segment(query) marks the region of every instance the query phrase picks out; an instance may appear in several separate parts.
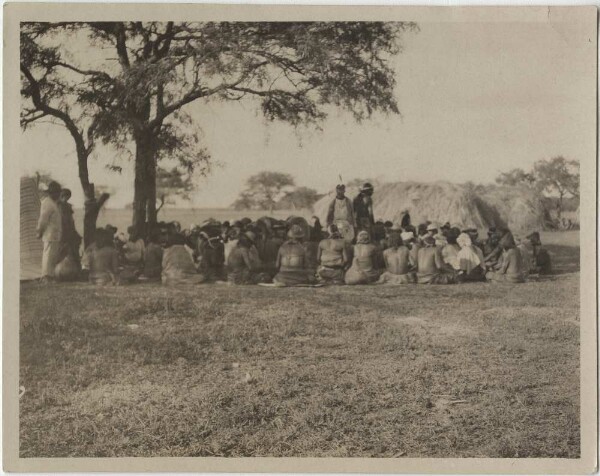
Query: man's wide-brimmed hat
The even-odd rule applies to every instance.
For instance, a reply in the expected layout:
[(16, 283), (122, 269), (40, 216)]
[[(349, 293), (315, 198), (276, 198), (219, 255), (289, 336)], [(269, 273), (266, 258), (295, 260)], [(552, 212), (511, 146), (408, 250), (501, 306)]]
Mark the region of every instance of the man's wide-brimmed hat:
[(304, 238), (305, 235), (302, 227), (296, 224), (293, 224), (288, 232), (288, 237), (294, 239)]
[(436, 223), (431, 223), (427, 226), (426, 230), (429, 231), (433, 231), (438, 230), (439, 227), (438, 226)]
[(363, 184), (360, 190), (362, 192), (366, 191), (370, 191), (374, 190), (374, 188), (372, 184), (367, 182)]
[(51, 193), (58, 193), (61, 191), (61, 187), (59, 183), (55, 181), (51, 181), (47, 186), (46, 192)]

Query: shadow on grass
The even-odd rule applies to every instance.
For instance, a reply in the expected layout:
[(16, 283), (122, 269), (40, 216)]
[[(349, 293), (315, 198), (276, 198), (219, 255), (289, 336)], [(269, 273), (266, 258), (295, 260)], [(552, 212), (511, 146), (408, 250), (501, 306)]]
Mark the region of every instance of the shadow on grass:
[(545, 248), (549, 251), (552, 261), (552, 275), (559, 275), (580, 272), (580, 248), (571, 246), (559, 245), (545, 245)]

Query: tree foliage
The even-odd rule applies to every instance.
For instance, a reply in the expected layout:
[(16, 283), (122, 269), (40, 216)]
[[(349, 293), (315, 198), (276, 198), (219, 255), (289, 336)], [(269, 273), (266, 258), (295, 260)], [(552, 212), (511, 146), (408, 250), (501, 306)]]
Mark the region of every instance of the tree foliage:
[(184, 200), (190, 200), (190, 194), (194, 189), (194, 185), (191, 173), (182, 171), (176, 167), (169, 169), (159, 167), (157, 170), (157, 196), (159, 203), (157, 210), (157, 214), (165, 204), (175, 204), (178, 197)]
[(263, 171), (248, 178), (245, 189), (241, 193), (238, 199), (234, 202), (233, 207), (237, 209), (253, 209), (270, 210), (274, 209), (277, 203), (283, 196), (285, 192), (290, 190), (295, 184), (292, 176), (284, 173)]
[(549, 160), (540, 160), (534, 164), (533, 172), (537, 182), (543, 190), (549, 193), (557, 193), (561, 198), (567, 195), (575, 197), (579, 197), (580, 172), (579, 173), (580, 166), (579, 162), (574, 160), (568, 160), (561, 156), (557, 156)]
[(323, 195), (318, 193), (315, 189), (302, 186), (286, 192), (283, 196), (277, 203), (277, 208), (285, 210), (304, 209), (312, 210), (313, 206)]
[[(557, 194), (556, 207), (559, 220), (563, 209), (565, 197), (572, 197), (578, 200), (579, 196), (580, 172), (579, 173), (580, 166), (579, 162), (575, 160), (568, 160), (561, 156), (557, 156), (550, 159), (545, 159), (535, 162), (531, 171), (527, 172), (519, 168), (516, 168), (501, 174), (495, 179), (498, 184), (511, 186), (520, 185), (532, 186), (541, 193), (545, 193), (550, 195)], [(553, 200), (545, 200), (549, 203)]]
[(530, 185), (534, 183), (536, 179), (533, 173), (526, 173), (523, 169), (519, 168), (515, 168), (509, 171), (501, 173), (495, 180), (497, 184), (502, 185), (510, 186), (525, 185)]

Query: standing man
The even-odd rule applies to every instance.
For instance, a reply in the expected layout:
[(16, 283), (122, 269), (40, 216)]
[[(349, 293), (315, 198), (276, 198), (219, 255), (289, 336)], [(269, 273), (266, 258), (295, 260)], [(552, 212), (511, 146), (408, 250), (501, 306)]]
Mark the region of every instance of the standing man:
[(60, 193), (58, 204), (61, 216), (62, 223), (61, 244), (61, 259), (68, 254), (78, 263), (80, 262), (79, 251), (82, 240), (76, 229), (73, 216), (73, 210), (71, 204), (68, 202), (71, 197), (71, 192), (69, 189), (63, 188)]
[(348, 243), (352, 242), (355, 235), (356, 221), (354, 213), (354, 208), (351, 200), (345, 196), (345, 184), (340, 184), (336, 186), (336, 198), (330, 203), (327, 215), (327, 224), (328, 230), (331, 225), (335, 225), (343, 239)]
[(42, 239), (43, 243), (42, 272), (42, 278), (46, 280), (53, 279), (55, 267), (58, 263), (62, 233), (62, 220), (60, 211), (57, 203), (59, 199), (61, 191), (60, 185), (57, 182), (53, 181), (48, 184), (47, 195), (41, 202), (40, 215), (36, 229), (38, 238)]
[(373, 204), (372, 197), (374, 190), (373, 184), (365, 183), (361, 188), (359, 193), (353, 201), (353, 208), (358, 231), (363, 230), (367, 231), (372, 238), (373, 227), (374, 223)]

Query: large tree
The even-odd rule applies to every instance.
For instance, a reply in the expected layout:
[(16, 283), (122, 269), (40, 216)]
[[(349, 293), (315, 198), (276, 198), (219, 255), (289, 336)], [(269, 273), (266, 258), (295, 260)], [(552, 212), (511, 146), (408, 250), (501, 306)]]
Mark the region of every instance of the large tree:
[(98, 125), (97, 115), (99, 108), (91, 102), (83, 100), (89, 93), (90, 85), (85, 84), (86, 78), (96, 73), (76, 68), (64, 61), (58, 47), (43, 39), (48, 30), (43, 25), (23, 23), (20, 36), (21, 47), (20, 53), (21, 89), (22, 104), (21, 109), (21, 126), (24, 130), (42, 120), (66, 128), (73, 140), (76, 152), (78, 173), (85, 200), (85, 208), (83, 229), (85, 246), (89, 245), (93, 239), (98, 212), (110, 195), (104, 193), (97, 197), (94, 185), (89, 179), (88, 160), (95, 147), (95, 131)]
[(69, 64), (60, 58), (70, 72), (84, 77), (81, 86), (85, 91), (75, 91), (77, 98), (84, 107), (97, 109), (91, 136), (124, 148), (132, 140), (135, 145), (135, 168), (133, 225), (140, 228), (156, 221), (156, 174), (158, 161), (163, 157), (178, 158), (187, 169), (207, 163), (210, 157), (201, 146), (191, 119), (185, 112), (186, 105), (199, 100), (238, 101), (253, 97), (266, 119), (284, 121), (294, 126), (305, 124), (319, 125), (327, 115), (329, 105), (349, 110), (357, 121), (367, 118), (375, 111), (399, 113), (394, 95), (395, 77), (387, 61), (401, 50), (400, 33), (417, 28), (414, 23), (392, 22), (211, 22), (199, 23), (177, 22), (106, 22), (101, 23), (79, 23), (33, 24), (28, 27), (36, 30), (35, 42), (43, 45), (46, 37), (60, 33), (64, 48), (69, 49), (68, 35), (76, 35), (86, 54), (71, 55)]
[(579, 170), (580, 166), (579, 162), (574, 160), (568, 160), (561, 156), (558, 156), (551, 159), (538, 161), (534, 164), (533, 171), (536, 181), (540, 189), (548, 193), (554, 193), (558, 194), (558, 218), (560, 218), (562, 213), (564, 197), (569, 195), (573, 197), (579, 198), (580, 174)]

